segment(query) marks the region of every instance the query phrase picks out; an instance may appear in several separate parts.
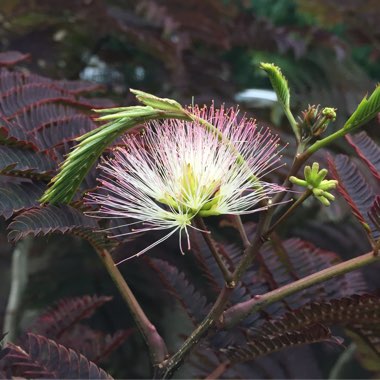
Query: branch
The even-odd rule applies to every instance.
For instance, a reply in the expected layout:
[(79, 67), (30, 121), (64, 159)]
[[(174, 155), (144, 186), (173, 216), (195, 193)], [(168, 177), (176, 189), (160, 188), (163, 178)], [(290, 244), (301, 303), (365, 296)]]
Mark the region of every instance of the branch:
[[(260, 213), (260, 217), (255, 236), (250, 246), (244, 250), (244, 254), (241, 260), (235, 270), (233, 274), (233, 281), (237, 284), (240, 280), (242, 276), (245, 272), (252, 262), (255, 256), (265, 241), (263, 238), (264, 234), (268, 227), (271, 219), (271, 216), (268, 209)], [(267, 201), (262, 201), (264, 207), (267, 203)]]
[(242, 221), (240, 215), (235, 215), (234, 217), (235, 223), (241, 237), (244, 248), (247, 249), (251, 244), (247, 235)]
[(210, 234), (207, 230), (207, 227), (202, 217), (197, 216), (195, 219), (196, 226), (201, 230), (201, 233), (212, 254), (222, 273), (227, 287), (233, 287), (235, 286), (232, 280), (232, 276), (230, 272), (218, 251), (218, 247), (216, 245), (215, 241), (211, 238)]
[(142, 309), (132, 292), (122, 275), (116, 266), (108, 250), (105, 249), (101, 250), (97, 250), (98, 255), (118, 288), (122, 297), (127, 304), (134, 319), (148, 347), (153, 364), (156, 368), (158, 366), (167, 358), (168, 354), (165, 342), (158, 333), (155, 326), (150, 321)]
[(7, 334), (4, 338), (4, 342), (9, 341), (13, 342), (17, 335), (17, 325), (19, 318), (20, 307), (23, 293), (27, 283), (28, 275), (28, 266), (27, 264), (29, 251), (32, 245), (33, 241), (32, 237), (27, 237), (18, 243), (17, 244), (13, 253), (12, 260), (11, 285), (9, 297), (5, 313), (3, 332)]
[(199, 341), (208, 330), (211, 327), (216, 323), (223, 311), (225, 306), (226, 305), (233, 290), (232, 288), (228, 288), (225, 286), (222, 290), (212, 308), (206, 317), (188, 338), (177, 352), (173, 356), (163, 363), (163, 379), (167, 379), (171, 377), (176, 369), (178, 368), (184, 358), (190, 351)]
[(279, 225), (284, 222), (295, 209), (300, 205), (312, 194), (312, 190), (308, 189), (287, 209), (281, 216), (280, 216), (276, 222), (269, 227), (265, 234), (265, 237), (268, 237), (278, 226)]
[(355, 270), (380, 260), (380, 257), (375, 255), (373, 251), (371, 252), (325, 269), (279, 288), (262, 295), (258, 295), (247, 301), (235, 305), (225, 311), (221, 318), (219, 326), (225, 328), (229, 328), (235, 325), (249, 315), (255, 313), (280, 300), (297, 292), (333, 278)]

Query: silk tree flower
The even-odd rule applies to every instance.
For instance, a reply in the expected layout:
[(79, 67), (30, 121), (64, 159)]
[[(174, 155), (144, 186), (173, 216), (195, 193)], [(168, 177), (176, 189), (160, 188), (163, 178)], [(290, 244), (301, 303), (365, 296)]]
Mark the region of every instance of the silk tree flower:
[(118, 218), (130, 218), (134, 220), (130, 225), (141, 222), (142, 227), (133, 230), (127, 234), (151, 230), (170, 230), (168, 234), (132, 257), (138, 256), (165, 240), (179, 230), (180, 249), (182, 253), (181, 234), (184, 230), (187, 237), (187, 245), (190, 250), (188, 228), (197, 228), (191, 224), (196, 215), (203, 217), (226, 214), (240, 215), (256, 212), (266, 207), (257, 207), (261, 200), (269, 200), (273, 194), (283, 190), (280, 186), (264, 181), (263, 177), (278, 166), (281, 157), (278, 149), (279, 138), (266, 129), (257, 127), (254, 120), (238, 119), (236, 110), (205, 108), (192, 108), (192, 112), (215, 126), (215, 131), (208, 130), (198, 122), (192, 122), (180, 120), (167, 120), (159, 123), (155, 122), (146, 125), (145, 133), (141, 137), (129, 136), (125, 139), (125, 147), (119, 147), (115, 149), (113, 158), (104, 159), (99, 166), (103, 173), (98, 191), (88, 194), (85, 199), (87, 203), (100, 207), (92, 213), (99, 217)]

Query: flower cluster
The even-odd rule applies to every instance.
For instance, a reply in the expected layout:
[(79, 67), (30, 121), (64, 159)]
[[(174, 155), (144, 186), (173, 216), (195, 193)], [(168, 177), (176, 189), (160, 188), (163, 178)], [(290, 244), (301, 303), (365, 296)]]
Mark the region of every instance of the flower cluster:
[(298, 178), (294, 176), (289, 177), (289, 181), (297, 185), (304, 187), (310, 190), (316, 199), (318, 199), (323, 205), (328, 206), (330, 205), (330, 201), (335, 201), (335, 196), (329, 192), (337, 187), (338, 181), (336, 180), (326, 180), (325, 178), (328, 173), (327, 169), (323, 169), (319, 170), (319, 164), (315, 161), (310, 168), (310, 166), (305, 166), (304, 171), (304, 180)]
[(196, 228), (191, 224), (195, 216), (207, 217), (212, 215), (253, 213), (261, 209), (257, 207), (260, 201), (270, 198), (272, 194), (282, 190), (278, 185), (265, 182), (262, 177), (276, 168), (280, 159), (278, 147), (279, 138), (266, 129), (258, 129), (254, 121), (243, 118), (239, 121), (235, 110), (216, 109), (213, 107), (191, 110), (197, 117), (206, 120), (216, 127), (212, 131), (197, 121), (169, 120), (159, 123), (155, 122), (146, 126), (145, 132), (141, 137), (129, 136), (125, 139), (125, 147), (115, 148), (113, 159), (104, 159), (99, 166), (103, 173), (99, 191), (87, 195), (87, 202), (100, 207), (94, 214), (104, 217), (119, 218), (131, 218), (135, 220), (132, 224), (142, 222), (143, 226), (130, 233), (151, 230), (171, 230), (167, 235), (136, 255), (142, 254), (178, 231), (186, 233), (189, 246), (188, 227)]

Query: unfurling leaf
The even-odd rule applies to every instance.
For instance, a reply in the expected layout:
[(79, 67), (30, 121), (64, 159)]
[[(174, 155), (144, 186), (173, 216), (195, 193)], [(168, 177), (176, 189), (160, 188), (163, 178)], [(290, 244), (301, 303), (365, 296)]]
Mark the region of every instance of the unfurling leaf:
[(300, 128), (295, 119), (290, 109), (290, 93), (287, 80), (283, 74), (282, 75), (281, 69), (272, 63), (267, 63), (261, 62), (260, 66), (268, 75), (273, 88), (277, 95), (278, 100), (281, 105), (286, 116), (291, 126), (297, 141), (301, 141)]
[(380, 111), (380, 85), (378, 85), (370, 96), (369, 98), (365, 97), (363, 99), (360, 103), (357, 108), (354, 112), (346, 122), (343, 128), (344, 130), (348, 130), (350, 131), (357, 128), (366, 123), (375, 117)]
[(267, 73), (273, 88), (277, 95), (279, 101), (284, 109), (289, 109), (290, 105), (290, 93), (287, 80), (282, 73), (280, 68), (272, 63), (266, 63), (262, 62), (259, 67)]
[(176, 111), (183, 110), (183, 107), (176, 101), (171, 99), (165, 98), (160, 98), (151, 94), (138, 90), (134, 89), (130, 89), (131, 92), (136, 95), (136, 98), (142, 103), (155, 109), (165, 110), (170, 111)]

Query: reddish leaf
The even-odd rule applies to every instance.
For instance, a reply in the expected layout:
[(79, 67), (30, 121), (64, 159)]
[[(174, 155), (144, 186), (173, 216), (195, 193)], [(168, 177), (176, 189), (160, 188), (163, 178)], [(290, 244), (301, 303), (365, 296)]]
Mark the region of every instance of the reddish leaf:
[(368, 213), (369, 217), (379, 232), (380, 232), (380, 195), (377, 195)]
[(0, 95), (0, 110), (2, 114), (8, 117), (14, 115), (22, 110), (22, 109), (27, 108), (48, 102), (57, 101), (65, 101), (75, 103), (75, 99), (73, 95), (68, 92), (47, 84), (41, 83), (33, 83), (21, 86), (13, 87), (7, 92)]
[(110, 375), (90, 361), (82, 355), (55, 342), (42, 336), (29, 333), (27, 341), (23, 348), (13, 345), (9, 345), (13, 353), (7, 355), (8, 366), (12, 372), (20, 376), (30, 378), (79, 379), (113, 379)]
[(100, 249), (104, 248), (111, 249), (118, 244), (115, 240), (110, 241), (107, 237), (105, 233), (100, 231), (96, 219), (87, 216), (78, 210), (68, 205), (56, 206), (49, 205), (29, 210), (17, 216), (8, 227), (10, 231), (7, 238), (12, 241), (17, 241), (28, 235), (38, 236), (39, 235), (46, 235), (52, 233), (69, 233), (83, 238), (87, 240), (94, 246)]
[(221, 350), (233, 363), (245, 362), (254, 360), (259, 357), (271, 353), (276, 352), (285, 348), (314, 343), (327, 341), (337, 343), (341, 343), (340, 340), (332, 336), (329, 329), (321, 325), (313, 325), (315, 326), (298, 331), (292, 332), (288, 332), (272, 337), (262, 336), (254, 337), (248, 340), (247, 344), (243, 346), (231, 346)]
[(66, 118), (62, 117), (53, 121), (40, 125), (30, 133), (33, 135), (37, 145), (41, 150), (49, 149), (80, 136), (80, 135), (84, 134), (97, 127), (91, 119), (85, 115), (77, 114), (79, 115), (70, 116)]
[(194, 324), (195, 325), (202, 320), (206, 313), (206, 305), (207, 301), (205, 297), (195, 290), (194, 286), (188, 281), (185, 275), (174, 266), (165, 261), (157, 259), (146, 259), (151, 267), (157, 272), (164, 286), (169, 293), (175, 297)]
[(16, 64), (29, 58), (30, 58), (30, 54), (24, 54), (20, 52), (16, 51), (8, 51), (6, 52), (0, 52), (0, 66), (11, 66)]
[(41, 152), (35, 152), (31, 150), (22, 149), (17, 147), (0, 146), (0, 174), (10, 175), (41, 179), (50, 179), (53, 172), (57, 166), (53, 159), (48, 154)]
[(20, 125), (15, 122), (7, 120), (0, 116), (0, 145), (15, 145), (24, 148), (33, 150), (37, 150), (33, 137), (27, 136), (26, 130), (21, 127)]
[(367, 232), (374, 232), (374, 236), (376, 237), (380, 236), (375, 230), (374, 226), (368, 215), (371, 206), (375, 198), (375, 194), (373, 190), (360, 172), (357, 166), (345, 155), (339, 155), (333, 160), (329, 158), (329, 171), (332, 177), (338, 181), (338, 190), (345, 199), (351, 208), (353, 214), (365, 228)]
[(347, 135), (346, 138), (347, 140), (355, 150), (357, 154), (361, 157), (368, 166), (374, 176), (378, 179), (380, 179), (380, 147), (369, 137), (365, 131), (359, 133), (354, 135)]
[(25, 182), (20, 184), (9, 183), (0, 185), (0, 215), (7, 219), (11, 217), (15, 213), (21, 210), (23, 210), (39, 205), (39, 199), (42, 195), (45, 189), (46, 185), (41, 182)]
[(91, 317), (96, 310), (107, 302), (113, 299), (109, 296), (90, 296), (86, 295), (81, 297), (62, 299), (54, 306), (50, 308), (37, 319), (32, 326), (31, 330), (37, 333), (56, 340), (60, 338), (63, 334), (72, 328), (76, 324), (82, 320)]

